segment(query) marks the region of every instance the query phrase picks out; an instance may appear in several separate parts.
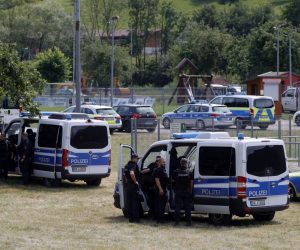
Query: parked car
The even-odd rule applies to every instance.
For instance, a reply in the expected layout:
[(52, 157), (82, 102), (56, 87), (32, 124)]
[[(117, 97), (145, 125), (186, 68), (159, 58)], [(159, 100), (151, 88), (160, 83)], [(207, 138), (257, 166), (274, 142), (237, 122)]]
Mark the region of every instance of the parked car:
[(300, 199), (300, 171), (298, 171), (289, 174), (289, 179), (290, 183), (289, 188), (290, 200), (292, 201), (296, 201), (299, 197)]
[[(90, 118), (98, 120), (103, 120), (107, 122), (109, 126), (110, 132), (113, 133), (115, 129), (120, 129), (122, 126), (122, 122), (121, 117), (113, 108), (109, 106), (93, 105), (88, 104), (84, 104), (82, 105), (81, 106), (81, 113), (83, 113), (88, 114)], [(74, 113), (75, 111), (76, 106), (72, 106), (63, 111), (65, 113)]]
[(225, 105), (207, 104), (199, 104), (187, 104), (182, 106), (171, 112), (166, 113), (162, 115), (162, 123), (165, 128), (170, 128), (170, 123), (173, 122), (184, 123), (187, 128), (195, 128), (204, 129), (207, 127), (228, 127), (233, 125), (232, 113), (230, 111)]
[(150, 132), (154, 132), (157, 126), (157, 116), (155, 112), (152, 107), (146, 105), (124, 104), (125, 105), (120, 105), (113, 107), (118, 114), (120, 114), (122, 121), (122, 126), (120, 130), (121, 131), (131, 132), (131, 118), (135, 118), (136, 120), (136, 125), (137, 129), (145, 129), (149, 131)]
[(297, 88), (293, 87), (290, 87), (292, 88), (288, 88), (285, 92), (283, 92), (281, 97), (282, 109), (283, 112), (290, 111), (294, 111), (294, 112), (298, 110), (299, 106), (299, 100)]
[(293, 118), (293, 122), (298, 126), (300, 126), (300, 111), (298, 111), (294, 113)]

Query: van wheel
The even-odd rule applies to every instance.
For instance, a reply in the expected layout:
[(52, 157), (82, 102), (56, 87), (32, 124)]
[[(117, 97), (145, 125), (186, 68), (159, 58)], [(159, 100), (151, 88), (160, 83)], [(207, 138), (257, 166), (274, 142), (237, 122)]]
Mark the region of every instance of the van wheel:
[(147, 129), (148, 132), (153, 133), (155, 130), (155, 128), (151, 128)]
[(268, 127), (268, 125), (261, 125), (258, 127), (262, 130), (266, 130)]
[(99, 186), (101, 184), (101, 180), (103, 179), (99, 178), (98, 179), (88, 180), (85, 181), (88, 186)]
[(232, 219), (232, 214), (209, 214), (209, 221), (214, 224), (217, 225), (226, 225), (230, 224), (230, 223)]
[(297, 126), (300, 126), (300, 117), (298, 114), (295, 118), (295, 122)]
[(131, 132), (131, 128), (130, 121), (125, 121), (123, 125), (123, 130), (126, 132)]
[(43, 182), (46, 187), (59, 187), (61, 184), (61, 179), (53, 179), (49, 178), (45, 178), (44, 177)]
[(126, 209), (124, 208), (122, 209), (123, 215), (125, 218), (128, 218), (128, 213)]
[(297, 201), (297, 197), (294, 187), (291, 185), (289, 185), (289, 193), (290, 201)]
[(257, 221), (272, 221), (275, 215), (275, 212), (271, 212), (267, 213), (258, 213), (252, 214), (253, 218)]
[(206, 129), (205, 128), (205, 124), (204, 121), (200, 120), (198, 120), (196, 125), (197, 129), (202, 130)]
[(110, 134), (112, 135), (114, 133), (114, 129), (110, 129)]
[(245, 129), (247, 125), (243, 123), (243, 120), (236, 118), (235, 123), (236, 127), (238, 127), (239, 125), (240, 129)]

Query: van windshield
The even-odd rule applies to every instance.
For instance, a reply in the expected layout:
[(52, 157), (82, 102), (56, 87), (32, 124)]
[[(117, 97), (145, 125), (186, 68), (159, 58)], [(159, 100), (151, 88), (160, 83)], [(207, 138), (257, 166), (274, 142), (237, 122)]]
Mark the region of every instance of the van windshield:
[(96, 109), (97, 114), (106, 115), (117, 115), (116, 111), (112, 108), (98, 108), (100, 109)]
[(272, 100), (270, 99), (256, 99), (254, 102), (254, 107), (259, 108), (272, 108), (274, 105)]
[(286, 164), (284, 150), (282, 145), (264, 145), (262, 146), (251, 146), (247, 148), (247, 172), (252, 175), (263, 177), (264, 176), (274, 176), (282, 174), (286, 171)]
[(77, 149), (100, 149), (105, 148), (108, 144), (108, 135), (106, 126), (93, 126), (89, 125), (85, 126), (81, 125), (82, 126), (73, 126), (71, 129), (71, 138), (70, 142), (71, 146)]

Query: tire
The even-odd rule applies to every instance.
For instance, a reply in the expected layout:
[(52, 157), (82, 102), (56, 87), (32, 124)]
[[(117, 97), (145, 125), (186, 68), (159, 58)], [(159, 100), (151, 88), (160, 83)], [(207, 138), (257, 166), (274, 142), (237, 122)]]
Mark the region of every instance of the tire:
[(102, 179), (101, 178), (97, 178), (99, 179), (87, 180), (85, 181), (88, 186), (100, 186)]
[(232, 219), (232, 215), (230, 214), (209, 214), (209, 220), (212, 224), (217, 225), (227, 225), (231, 223)]
[(128, 213), (126, 209), (124, 208), (122, 209), (123, 215), (125, 218), (128, 218)]
[(235, 123), (236, 127), (238, 127), (239, 123), (241, 123), (240, 128), (241, 129), (245, 129), (247, 125), (243, 124), (243, 120), (242, 120), (238, 118), (236, 118)]
[(49, 178), (45, 178), (44, 177), (43, 182), (45, 186), (50, 188), (51, 186), (51, 188), (55, 187), (59, 187), (61, 185), (61, 181), (63, 180), (59, 179), (53, 179)]
[(123, 130), (128, 133), (131, 132), (131, 126), (130, 121), (125, 121), (123, 125)]
[(295, 122), (297, 126), (300, 126), (300, 115), (297, 115), (295, 118)]
[(198, 120), (196, 126), (197, 129), (201, 130), (205, 130), (205, 124), (203, 120)]
[(155, 128), (151, 128), (147, 129), (148, 132), (153, 133), (155, 130)]
[(110, 134), (112, 135), (114, 133), (114, 129), (110, 129)]
[(297, 197), (296, 192), (293, 186), (291, 185), (289, 185), (289, 193), (290, 201), (297, 201), (298, 200)]
[(257, 221), (272, 221), (275, 215), (275, 212), (271, 212), (267, 213), (258, 213), (252, 214), (253, 218)]
[(261, 125), (258, 127), (262, 130), (266, 130), (268, 127), (268, 125)]
[(162, 122), (162, 124), (165, 129), (169, 129), (170, 128), (170, 124), (171, 122), (169, 118), (164, 118)]

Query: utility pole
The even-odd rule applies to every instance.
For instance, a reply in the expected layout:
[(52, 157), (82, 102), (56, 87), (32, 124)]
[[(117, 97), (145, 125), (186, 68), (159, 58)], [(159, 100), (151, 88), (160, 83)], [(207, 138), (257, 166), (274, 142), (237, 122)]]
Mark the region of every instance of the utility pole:
[(80, 55), (80, 0), (75, 0), (75, 54), (75, 69), (74, 67), (75, 72), (74, 76), (75, 80), (76, 92), (76, 111), (79, 112), (81, 111), (81, 74)]
[(116, 22), (119, 18), (118, 16), (114, 16), (111, 18), (112, 30), (112, 39), (111, 44), (112, 42), (112, 47), (111, 64), (111, 92), (110, 101), (112, 107), (113, 105), (113, 97), (114, 81), (114, 72), (115, 50), (114, 42), (115, 30), (115, 20)]
[(276, 69), (277, 73), (277, 78), (279, 75), (279, 33), (280, 25), (273, 27), (277, 32), (277, 49), (276, 47), (277, 51), (277, 65)]
[(292, 55), (291, 40), (292, 32), (290, 31), (288, 36), (289, 38), (289, 77), (290, 87), (292, 87)]

